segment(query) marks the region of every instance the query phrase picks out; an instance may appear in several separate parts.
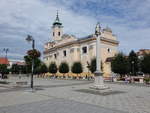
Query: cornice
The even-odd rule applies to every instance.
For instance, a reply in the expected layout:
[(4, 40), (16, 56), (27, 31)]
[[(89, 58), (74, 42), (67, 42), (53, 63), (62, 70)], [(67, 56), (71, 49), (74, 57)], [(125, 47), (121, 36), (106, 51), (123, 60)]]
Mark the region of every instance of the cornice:
[[(46, 50), (42, 53), (47, 54), (50, 52), (56, 51), (58, 49), (66, 47), (71, 45), (72, 46), (76, 45), (79, 46), (83, 43), (86, 43), (97, 39), (94, 37), (90, 37), (92, 38), (82, 39), (77, 40), (70, 42), (64, 43), (60, 45), (54, 47)], [(111, 45), (115, 45), (118, 46), (119, 42), (119, 41), (114, 40), (103, 37), (101, 37), (101, 39), (102, 43), (106, 43)]]

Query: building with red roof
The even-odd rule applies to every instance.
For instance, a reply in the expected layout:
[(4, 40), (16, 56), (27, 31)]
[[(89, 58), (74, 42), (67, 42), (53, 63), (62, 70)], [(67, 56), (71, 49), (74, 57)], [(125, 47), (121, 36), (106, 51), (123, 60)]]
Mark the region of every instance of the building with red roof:
[(0, 57), (0, 64), (4, 64), (9, 65), (9, 63), (8, 59), (4, 57)]

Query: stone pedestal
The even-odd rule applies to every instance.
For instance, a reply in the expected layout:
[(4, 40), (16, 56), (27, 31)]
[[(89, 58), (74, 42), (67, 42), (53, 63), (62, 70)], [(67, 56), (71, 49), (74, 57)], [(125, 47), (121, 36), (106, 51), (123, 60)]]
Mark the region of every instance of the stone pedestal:
[(108, 86), (104, 85), (103, 73), (101, 73), (98, 71), (96, 71), (95, 74), (95, 78), (94, 85), (90, 87), (90, 88), (98, 90), (102, 90), (110, 88)]

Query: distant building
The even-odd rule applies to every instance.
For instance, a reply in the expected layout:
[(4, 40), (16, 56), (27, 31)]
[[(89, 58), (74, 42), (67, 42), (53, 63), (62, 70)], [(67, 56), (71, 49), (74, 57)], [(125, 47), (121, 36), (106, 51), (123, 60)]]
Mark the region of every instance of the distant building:
[(150, 49), (141, 49), (137, 52), (138, 58), (143, 58), (144, 55), (149, 54), (150, 54)]
[[(55, 63), (59, 66), (61, 62), (67, 62), (69, 65), (70, 68), (74, 62), (79, 61), (82, 63), (84, 73), (89, 71), (87, 67), (91, 60), (96, 57), (96, 39), (94, 34), (89, 35), (83, 38), (77, 38), (73, 35), (63, 34), (63, 28), (62, 24), (59, 19), (58, 15), (57, 13), (56, 19), (53, 24), (52, 27), (52, 37), (53, 41), (47, 42), (44, 46), (44, 61), (47, 66), (52, 62), (57, 62)], [(110, 76), (111, 72), (111, 68), (110, 59), (118, 52), (117, 49), (119, 43), (116, 38), (111, 29), (107, 27), (108, 28), (102, 29), (101, 40), (101, 53), (100, 53), (102, 61), (103, 70), (104, 76)]]
[(150, 49), (140, 49), (137, 53), (137, 55), (142, 56), (140, 55), (150, 54)]
[(21, 65), (25, 65), (25, 64), (24, 60), (20, 60), (10, 59), (9, 62), (10, 66), (8, 67), (11, 68), (13, 64)]

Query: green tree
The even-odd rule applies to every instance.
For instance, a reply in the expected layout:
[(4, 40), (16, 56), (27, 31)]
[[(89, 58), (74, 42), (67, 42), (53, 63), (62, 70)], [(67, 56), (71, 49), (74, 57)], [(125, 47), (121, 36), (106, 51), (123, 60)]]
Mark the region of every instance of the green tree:
[(69, 67), (67, 63), (66, 62), (62, 62), (59, 67), (59, 72), (64, 74), (69, 72)]
[(26, 74), (27, 70), (26, 69), (26, 65), (23, 65), (13, 64), (10, 70), (12, 74), (20, 74), (18, 73)]
[[(29, 55), (25, 55), (27, 56), (24, 56), (24, 61), (25, 59), (27, 73), (31, 73), (32, 65), (32, 59)], [(34, 58), (34, 73), (37, 73), (38, 70), (40, 65), (41, 65), (41, 60), (38, 58)]]
[(38, 58), (42, 55), (41, 54), (38, 50), (34, 49), (35, 50), (29, 50), (28, 49), (27, 54), (28, 55), (24, 56), (24, 58), (27, 68), (26, 67), (27, 73), (31, 73), (32, 65), (32, 61), (34, 58), (34, 73), (38, 73), (39, 69), (38, 71), (40, 64), (41, 66), (41, 60)]
[(139, 62), (137, 54), (132, 50), (129, 54), (128, 58), (129, 66), (129, 71), (132, 72), (132, 75), (137, 75), (137, 73), (139, 70)]
[(13, 74), (19, 74), (20, 67), (18, 66), (20, 65), (14, 64), (13, 64), (11, 68), (12, 75)]
[(40, 73), (47, 73), (48, 72), (48, 68), (47, 67), (43, 62), (40, 67)]
[[(91, 60), (90, 67), (91, 68), (89, 68), (92, 73), (94, 73), (96, 70), (96, 58), (94, 58)], [(103, 63), (101, 61), (101, 71), (103, 71)]]
[(150, 54), (146, 54), (143, 58), (143, 61), (142, 59), (141, 64), (142, 72), (146, 74), (150, 74)]
[(71, 71), (76, 74), (79, 74), (83, 72), (83, 70), (81, 62), (74, 62), (72, 66)]
[(96, 58), (95, 58), (93, 59), (92, 59), (90, 64), (90, 68), (89, 68), (92, 73), (94, 73), (96, 70)]
[(129, 73), (129, 65), (128, 61), (126, 57), (123, 53), (119, 53), (116, 55), (115, 56), (111, 63), (111, 68), (114, 73), (116, 73), (120, 74), (121, 77), (123, 77), (121, 76)]
[(27, 72), (27, 66), (25, 65), (20, 65), (20, 73), (26, 74)]
[(27, 51), (27, 55), (31, 57), (32, 59), (35, 58), (39, 58), (41, 55), (40, 51), (39, 51), (35, 49), (33, 50), (29, 50)]
[(55, 62), (51, 62), (49, 66), (49, 72), (55, 74), (57, 73), (57, 66)]
[(8, 68), (7, 70), (7, 65), (3, 64), (0, 64), (0, 72), (2, 76), (2, 80), (4, 78), (4, 74), (8, 74), (9, 72)]

